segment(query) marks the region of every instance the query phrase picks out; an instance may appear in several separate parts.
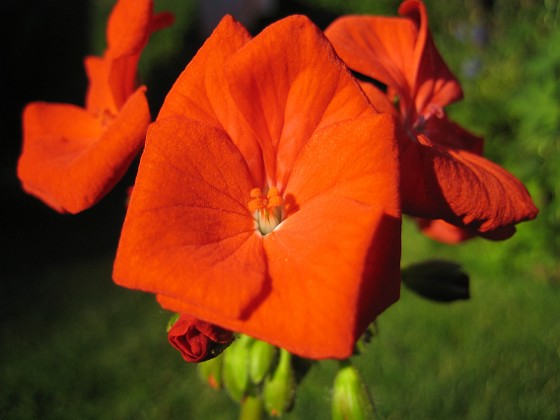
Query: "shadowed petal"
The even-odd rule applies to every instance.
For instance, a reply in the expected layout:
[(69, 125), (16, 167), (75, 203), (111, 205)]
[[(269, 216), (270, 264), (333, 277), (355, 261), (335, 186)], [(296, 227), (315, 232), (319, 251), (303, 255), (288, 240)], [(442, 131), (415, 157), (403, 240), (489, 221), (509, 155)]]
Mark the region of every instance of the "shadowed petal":
[(166, 28), (170, 26), (175, 22), (175, 17), (173, 13), (167, 12), (159, 12), (161, 13), (154, 14), (150, 22), (149, 30), (150, 34)]
[(145, 132), (150, 119), (148, 107), (143, 88), (139, 89), (130, 99), (117, 117), (105, 128), (101, 125), (101, 121), (82, 109), (71, 105), (60, 104), (32, 103), (25, 109), (23, 118), (24, 134), (23, 151), (18, 164), (18, 175), (25, 191), (40, 198), (59, 212), (77, 213), (90, 207), (102, 198), (122, 176), (143, 144)]
[[(499, 229), (507, 229), (513, 233), (510, 225), (535, 218), (538, 212), (524, 186), (511, 174), (497, 165), (480, 156), (462, 150), (446, 149), (436, 146), (423, 136), (418, 137), (423, 144), (408, 142), (402, 153), (402, 174), (401, 183), (403, 202), (403, 212), (419, 217), (444, 220), (460, 227), (465, 227), (484, 233)], [(502, 232), (499, 236), (506, 235)]]
[(423, 134), (433, 143), (441, 146), (464, 150), (478, 155), (482, 155), (484, 142), (483, 138), (476, 136), (452, 121), (448, 119), (446, 115), (432, 117), (428, 120), (423, 130)]
[(222, 317), (239, 317), (246, 307), (266, 292), (265, 272), (266, 266), (261, 236), (256, 233), (254, 221), (247, 208), (252, 186), (246, 164), (241, 155), (226, 134), (210, 126), (178, 117), (161, 119), (150, 128), (118, 249), (114, 272), (114, 281), (123, 286), (164, 294), (206, 309)]

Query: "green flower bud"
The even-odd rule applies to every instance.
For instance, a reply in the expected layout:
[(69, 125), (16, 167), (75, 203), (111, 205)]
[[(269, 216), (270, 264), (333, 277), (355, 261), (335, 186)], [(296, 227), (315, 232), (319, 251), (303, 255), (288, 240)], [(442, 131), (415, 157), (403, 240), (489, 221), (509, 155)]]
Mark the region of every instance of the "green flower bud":
[(296, 380), (294, 370), (291, 363), (292, 355), (284, 349), (280, 349), (280, 355), (278, 364), (272, 375), (266, 379), (264, 383), (263, 396), (266, 411), (272, 416), (280, 416), (287, 412), (292, 408), (295, 397)]
[(223, 357), (223, 353), (216, 357), (207, 361), (198, 364), (199, 375), (201, 379), (215, 389), (221, 389), (222, 385), (222, 377)]
[(229, 394), (234, 400), (240, 402), (247, 394), (249, 383), (249, 363), (250, 347), (253, 341), (251, 337), (245, 335), (241, 335), (236, 339), (233, 342), (223, 354), (223, 383)]
[(365, 420), (374, 419), (374, 410), (372, 401), (366, 386), (363, 382), (357, 370), (348, 363), (340, 368), (335, 378), (332, 397), (332, 420)]
[(440, 302), (449, 302), (461, 299), (469, 299), (469, 276), (463, 271), (461, 266), (453, 262), (441, 260), (431, 260), (420, 263), (411, 265), (402, 270), (402, 278), (403, 282), (407, 287), (423, 297)]
[(260, 384), (271, 370), (275, 361), (277, 352), (277, 348), (269, 343), (259, 340), (255, 340), (250, 349), (249, 369), (251, 381), (255, 384)]

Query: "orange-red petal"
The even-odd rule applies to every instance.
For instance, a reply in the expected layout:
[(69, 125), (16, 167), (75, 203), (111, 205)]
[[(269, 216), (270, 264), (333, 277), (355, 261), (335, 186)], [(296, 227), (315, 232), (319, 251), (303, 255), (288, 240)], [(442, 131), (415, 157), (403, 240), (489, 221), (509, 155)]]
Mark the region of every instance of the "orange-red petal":
[(445, 63), (436, 48), (428, 29), (428, 20), (424, 4), (417, 0), (406, 0), (399, 9), (399, 13), (406, 17), (396, 18), (373, 16), (348, 16), (337, 19), (325, 32), (338, 53), (350, 68), (384, 83), (398, 94), (402, 113), (406, 124), (414, 124), (418, 115), (429, 114), (434, 106), (441, 108), (462, 97), (462, 91), (458, 82)]
[[(114, 280), (120, 285), (166, 295), (212, 312), (219, 318), (240, 318), (253, 303), (262, 299), (268, 291), (266, 264), (261, 236), (256, 233), (254, 220), (246, 205), (252, 185), (245, 161), (235, 146), (224, 132), (206, 124), (179, 117), (171, 117), (159, 120), (151, 126), (124, 225), (114, 267)], [(193, 309), (192, 314), (196, 316), (199, 312)]]
[(90, 82), (86, 102), (86, 108), (93, 112), (107, 109), (114, 114), (122, 107), (137, 86), (137, 67), (141, 52), (146, 45), (152, 32), (166, 27), (172, 24), (174, 19), (172, 14), (165, 12), (153, 15), (153, 0), (118, 0), (109, 17), (107, 28), (107, 40), (108, 46), (102, 58), (91, 57), (86, 60), (86, 68)]
[(237, 106), (255, 133), (261, 147), (269, 181), (280, 188), (286, 181), (291, 167), (307, 141), (314, 132), (328, 125), (363, 115), (372, 111), (365, 96), (347, 69), (337, 56), (321, 31), (304, 16), (291, 16), (268, 27), (228, 61), (226, 71), (231, 93)]
[(332, 43), (337, 53), (349, 67), (356, 71), (381, 82), (395, 89), (401, 100), (408, 104), (412, 99), (415, 69), (414, 52), (418, 32), (415, 24), (407, 19), (390, 17), (350, 15), (342, 17), (336, 20), (325, 30), (325, 34)]
[(105, 57), (88, 56), (85, 60), (85, 65), (86, 71), (89, 81), (88, 89), (86, 95), (86, 109), (97, 117), (106, 113), (114, 117), (134, 92), (137, 85), (137, 66), (140, 55), (132, 55), (113, 59)]
[(150, 29), (153, 13), (153, 0), (118, 0), (109, 17), (107, 28), (107, 39), (108, 47), (106, 56), (109, 58), (117, 58), (122, 56), (139, 54), (146, 44), (150, 33)]
[(100, 116), (105, 112), (109, 113), (112, 117), (118, 114), (119, 106), (116, 102), (110, 83), (111, 65), (112, 60), (94, 56), (87, 56), (84, 62), (89, 83), (86, 95), (85, 108), (94, 116)]
[(249, 165), (254, 185), (262, 186), (264, 179), (264, 169), (258, 143), (251, 129), (238, 111), (235, 103), (229, 92), (224, 73), (224, 63), (252, 38), (245, 28), (230, 16), (225, 16), (217, 27), (179, 77), (170, 91), (160, 111), (158, 118), (166, 118), (170, 116), (181, 116), (210, 124), (221, 128), (228, 134)]
[(513, 233), (512, 225), (522, 221), (533, 219), (538, 213), (526, 189), (518, 179), (504, 169), (482, 157), (466, 151), (440, 147), (431, 143), (426, 137), (419, 136), (421, 143), (414, 143), (407, 140), (402, 150), (402, 166), (401, 185), (403, 204), (403, 212), (418, 217), (434, 219), (442, 219), (454, 225), (489, 234), (498, 229), (498, 236), (505, 239), (507, 231)]
[(172, 116), (181, 116), (216, 126), (229, 125), (221, 123), (214, 109), (214, 105), (211, 100), (217, 102), (214, 98), (210, 98), (210, 93), (207, 89), (217, 96), (224, 96), (226, 101), (230, 104), (227, 86), (214, 86), (211, 79), (206, 85), (207, 72), (211, 72), (213, 77), (219, 77), (223, 70), (224, 62), (249, 41), (251, 37), (245, 28), (230, 16), (225, 16), (221, 22), (177, 79), (165, 100), (158, 115), (158, 120)]
[(437, 241), (451, 245), (460, 243), (473, 237), (477, 234), (476, 233), (467, 229), (458, 227), (448, 223), (440, 219), (434, 220), (418, 218), (417, 222), (423, 234), (432, 239)]
[(463, 94), (461, 87), (455, 77), (449, 69), (439, 53), (434, 43), (428, 27), (428, 18), (425, 6), (421, 0), (405, 0), (399, 8), (399, 14), (406, 17), (416, 24), (418, 35), (414, 53), (415, 67), (413, 96), (418, 114), (422, 115), (430, 112), (430, 106), (443, 107), (462, 98)]
[(109, 77), (107, 81), (111, 91), (117, 109), (120, 109), (134, 91), (137, 85), (137, 69), (140, 56), (138, 55), (133, 55), (131, 56), (125, 56), (110, 60), (108, 64), (109, 66)]
[(32, 103), (26, 107), (23, 117), (24, 140), (23, 149), (18, 165), (18, 175), (25, 190), (39, 198), (59, 212), (77, 213), (92, 206), (108, 192), (122, 176), (142, 146), (146, 130), (150, 117), (143, 87), (133, 95), (117, 117), (104, 128), (102, 121), (81, 108), (64, 104)]
[(124, 56), (139, 55), (147, 43), (150, 35), (154, 32), (172, 25), (174, 21), (174, 15), (168, 12), (164, 12), (156, 14), (153, 13), (153, 0), (118, 0), (109, 17), (107, 28), (107, 38), (108, 48), (106, 54), (109, 59), (119, 58)]
[(392, 115), (398, 118), (398, 114), (396, 106), (388, 99), (387, 95), (378, 88), (371, 83), (367, 82), (360, 82), (360, 86), (368, 98), (372, 106), (379, 112), (387, 113)]

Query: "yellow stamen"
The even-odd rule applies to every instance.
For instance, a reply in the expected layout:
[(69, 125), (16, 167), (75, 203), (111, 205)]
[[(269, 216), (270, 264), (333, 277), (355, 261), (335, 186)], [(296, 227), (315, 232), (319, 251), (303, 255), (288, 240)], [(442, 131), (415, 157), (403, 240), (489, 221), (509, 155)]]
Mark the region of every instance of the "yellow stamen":
[(254, 214), (257, 227), (263, 236), (271, 232), (279, 224), (281, 220), (283, 201), (276, 187), (271, 187), (265, 196), (260, 188), (255, 188), (250, 191), (250, 195), (251, 199), (248, 203), (249, 210)]

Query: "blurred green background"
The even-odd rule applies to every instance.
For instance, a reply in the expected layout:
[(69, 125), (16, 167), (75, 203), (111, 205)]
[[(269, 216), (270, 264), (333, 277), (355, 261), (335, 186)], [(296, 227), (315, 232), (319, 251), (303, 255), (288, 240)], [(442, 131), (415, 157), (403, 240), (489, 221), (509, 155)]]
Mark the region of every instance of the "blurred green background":
[[(556, 0), (469, 0), (448, 3), (426, 0), (432, 32), (440, 51), (463, 85), (466, 99), (448, 109), (454, 119), (486, 139), (486, 155), (518, 176), (527, 186), (541, 211), (537, 220), (519, 225), (518, 233), (508, 241), (497, 243), (476, 239), (460, 246), (442, 246), (419, 235), (411, 222), (405, 222), (403, 238), (403, 265), (436, 256), (459, 261), (471, 275), (471, 300), (452, 304), (430, 303), (403, 288), (401, 300), (378, 319), (380, 333), (356, 361), (371, 389), (381, 418), (392, 419), (560, 419), (560, 47), (560, 2)], [(82, 104), (86, 85), (82, 64), (84, 55), (103, 52), (105, 20), (113, 4), (112, 0), (6, 0), (1, 18), (1, 75), (0, 93), (3, 152), (1, 157), (2, 279), (0, 286), (0, 419), (236, 419), (238, 406), (223, 393), (215, 392), (198, 380), (195, 366), (187, 365), (167, 343), (165, 326), (170, 314), (160, 309), (151, 295), (118, 288), (111, 282), (111, 264), (124, 214), (124, 190), (132, 183), (134, 171), (96, 207), (77, 216), (59, 215), (21, 191), (14, 172), (21, 141), (20, 112), (25, 103), (36, 100)], [(197, 5), (193, 0), (156, 0), (156, 10), (172, 10), (177, 16), (176, 26), (154, 35), (141, 61), (141, 79), (147, 84), (154, 115), (175, 78), (203, 40)], [(266, 22), (291, 13), (307, 13), (323, 28), (338, 15), (348, 13), (373, 13), (395, 15), (400, 1), (317, 0), (301, 2), (283, 1), (275, 13), (255, 24), (253, 31)], [(328, 361), (314, 367), (301, 384), (294, 409), (287, 419), (329, 418), (329, 389), (337, 364)]]

